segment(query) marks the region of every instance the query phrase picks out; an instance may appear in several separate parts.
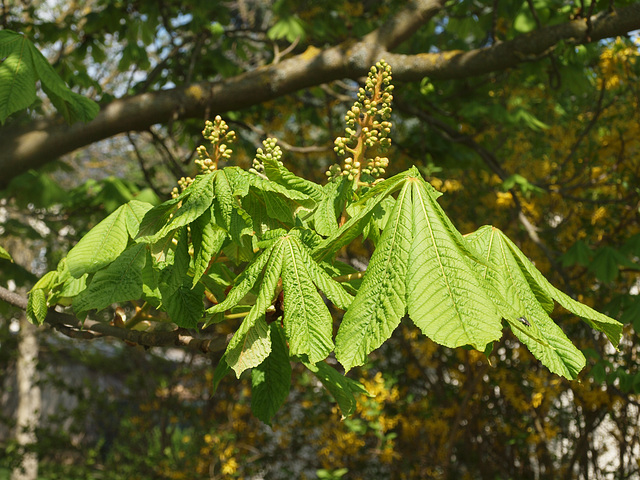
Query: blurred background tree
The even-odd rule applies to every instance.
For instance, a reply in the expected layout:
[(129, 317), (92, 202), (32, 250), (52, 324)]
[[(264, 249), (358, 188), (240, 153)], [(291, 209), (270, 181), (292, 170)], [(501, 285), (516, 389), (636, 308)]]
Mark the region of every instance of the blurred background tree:
[[(364, 1), (126, 1), (90, 0), (69, 2), (9, 0), (0, 5), (1, 27), (26, 35), (74, 91), (97, 102), (102, 109), (92, 121), (64, 124), (55, 112), (58, 105), (40, 91), (31, 107), (11, 114), (0, 129), (0, 245), (13, 255), (14, 263), (0, 257), (0, 285), (23, 294), (98, 221), (131, 197), (155, 203), (167, 198), (178, 178), (194, 173), (193, 158), (204, 120), (222, 114), (238, 134), (236, 162), (248, 168), (256, 147), (268, 135), (280, 138), (288, 168), (318, 179), (334, 161), (333, 140), (368, 68), (383, 56), (392, 66), (396, 85), (390, 175), (415, 163), (443, 196), (440, 201), (463, 234), (490, 222), (508, 233), (556, 286), (627, 324), (619, 353), (559, 308), (554, 316), (589, 359), (579, 383), (563, 381), (540, 366), (514, 337), (506, 337), (487, 359), (473, 351), (440, 348), (405, 324), (351, 376), (362, 380), (374, 397), (361, 399), (356, 415), (343, 421), (316, 380), (301, 371), (294, 373), (295, 388), (270, 427), (251, 416), (247, 383), (224, 380), (212, 398), (212, 374), (221, 354), (199, 355), (172, 349), (144, 350), (117, 342), (69, 340), (49, 328), (39, 330), (39, 381), (43, 399), (36, 444), (25, 448), (15, 435), (16, 375), (20, 359), (20, 311), (0, 302), (0, 377), (2, 392), (0, 479), (21, 463), (25, 453), (38, 454), (41, 478), (456, 478), (481, 479), (632, 478), (640, 474), (640, 375), (638, 371), (640, 216), (638, 37), (640, 5), (626, 1)], [(361, 269), (372, 247), (366, 242), (345, 254)], [(233, 331), (232, 326), (219, 324), (221, 339)]]

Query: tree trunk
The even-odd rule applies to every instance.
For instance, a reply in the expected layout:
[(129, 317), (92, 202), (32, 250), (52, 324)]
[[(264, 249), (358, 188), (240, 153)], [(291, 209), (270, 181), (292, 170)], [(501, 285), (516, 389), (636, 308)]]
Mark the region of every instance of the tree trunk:
[(36, 480), (38, 473), (38, 455), (28, 447), (35, 445), (37, 440), (35, 431), (39, 421), (41, 402), (41, 394), (37, 379), (38, 340), (36, 334), (37, 328), (27, 321), (24, 315), (20, 321), (20, 337), (18, 345), (17, 373), (18, 403), (16, 411), (16, 425), (15, 438), (17, 442), (23, 449), (24, 454), (20, 465), (12, 471), (11, 480)]

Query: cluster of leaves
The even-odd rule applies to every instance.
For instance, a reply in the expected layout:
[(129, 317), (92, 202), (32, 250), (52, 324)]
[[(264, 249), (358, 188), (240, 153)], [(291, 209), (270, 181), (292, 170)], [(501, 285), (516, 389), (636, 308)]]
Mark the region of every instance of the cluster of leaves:
[(8, 30), (1, 30), (0, 35), (0, 103), (0, 123), (4, 124), (8, 116), (18, 111), (28, 107), (36, 101), (36, 82), (40, 81), (42, 88), (56, 108), (63, 116), (68, 123), (91, 120), (98, 112), (98, 105), (91, 100), (68, 89), (64, 82), (39, 50), (22, 34)]
[[(164, 328), (168, 322), (190, 330), (239, 317), (244, 319), (230, 341), (214, 377), (215, 385), (232, 368), (238, 376), (252, 368), (252, 409), (257, 416), (268, 423), (290, 391), (291, 359), (302, 362), (332, 392), (346, 416), (356, 408), (353, 394), (364, 390), (325, 361), (332, 351), (346, 371), (365, 362), (368, 354), (382, 345), (406, 316), (429, 338), (449, 348), (468, 346), (487, 353), (502, 334), (502, 319), (550, 371), (574, 379), (586, 361), (549, 316), (556, 301), (582, 318), (618, 345), (622, 325), (556, 290), (517, 247), (495, 227), (483, 227), (465, 238), (461, 235), (436, 201), (440, 195), (413, 167), (386, 180), (372, 178), (372, 169), (380, 166), (380, 157), (368, 154), (366, 150), (387, 148), (391, 91), (389, 66), (380, 61), (372, 70), (353, 112), (364, 109), (347, 117), (347, 137), (336, 142), (339, 150), (348, 148), (363, 161), (347, 157), (341, 170), (349, 171), (323, 186), (292, 174), (280, 161), (281, 152), (273, 140), (266, 140), (250, 172), (233, 166), (217, 169), (218, 161), (229, 151), (223, 142), (233, 136), (221, 118), (204, 129), (215, 150), (213, 159), (199, 151), (202, 174), (184, 183), (182, 193), (156, 207), (134, 199), (119, 208), (83, 237), (56, 269), (43, 277), (30, 292), (28, 314), (32, 321), (42, 323), (50, 306), (71, 304), (79, 317), (121, 302), (143, 299), (145, 304), (124, 327), (139, 327), (144, 315), (146, 329)], [(362, 235), (376, 246), (365, 273), (359, 272), (336, 258), (339, 251)], [(334, 340), (332, 316), (326, 302), (345, 312)], [(204, 299), (214, 304), (205, 311)]]

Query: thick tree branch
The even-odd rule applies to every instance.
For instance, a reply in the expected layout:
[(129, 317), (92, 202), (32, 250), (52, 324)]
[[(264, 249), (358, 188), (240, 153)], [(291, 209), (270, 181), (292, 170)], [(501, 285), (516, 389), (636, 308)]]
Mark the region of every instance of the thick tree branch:
[(311, 48), (295, 57), (217, 82), (204, 82), (172, 89), (146, 93), (114, 101), (107, 105), (92, 122), (66, 126), (57, 120), (44, 120), (31, 124), (28, 129), (3, 129), (0, 133), (0, 143), (3, 147), (0, 153), (0, 189), (12, 178), (29, 169), (38, 167), (66, 153), (123, 132), (147, 130), (151, 125), (179, 119), (203, 117), (211, 112), (220, 113), (240, 109), (282, 96), (301, 89), (345, 78), (360, 78), (378, 60), (384, 57), (394, 69), (394, 79), (402, 81), (415, 81), (426, 76), (436, 79), (456, 79), (480, 75), (513, 67), (521, 63), (537, 59), (551, 51), (561, 40), (579, 43), (617, 36), (640, 28), (640, 3), (591, 17), (590, 22), (581, 19), (540, 29), (509, 41), (470, 51), (452, 51), (411, 55), (394, 54), (389, 51), (411, 35), (419, 26), (433, 17), (444, 4), (444, 0), (415, 0), (381, 27), (358, 42), (351, 41), (322, 50)]
[[(90, 339), (104, 336), (116, 338), (132, 343), (150, 347), (156, 346), (161, 347), (183, 347), (189, 350), (205, 354), (222, 351), (226, 346), (226, 339), (221, 337), (215, 338), (204, 338), (196, 337), (186, 329), (180, 328), (171, 331), (149, 332), (132, 330), (88, 319), (83, 322), (71, 315), (50, 309), (45, 320), (46, 324), (56, 329), (65, 335), (74, 338)], [(3, 287), (0, 287), (0, 300), (23, 310), (27, 309), (27, 299), (22, 296)]]

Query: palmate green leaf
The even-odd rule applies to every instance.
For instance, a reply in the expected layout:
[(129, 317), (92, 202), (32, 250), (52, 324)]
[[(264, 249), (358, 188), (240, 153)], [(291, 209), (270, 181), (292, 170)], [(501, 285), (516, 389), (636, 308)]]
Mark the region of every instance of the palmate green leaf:
[(269, 327), (272, 349), (268, 357), (259, 365), (252, 369), (251, 409), (254, 415), (265, 423), (270, 425), (272, 418), (282, 405), (288, 396), (290, 388), (292, 371), (289, 359), (289, 353), (282, 329), (277, 322), (272, 322)]
[(271, 249), (258, 296), (255, 303), (229, 343), (226, 352), (226, 359), (228, 364), (235, 372), (238, 379), (244, 370), (258, 366), (271, 353), (271, 341), (265, 317), (266, 310), (272, 303), (282, 267), (282, 243), (277, 243)]
[(36, 75), (29, 41), (24, 35), (8, 30), (1, 30), (0, 35), (0, 58), (4, 60), (0, 64), (0, 123), (4, 123), (8, 116), (15, 112), (26, 108), (36, 100)]
[(306, 355), (311, 363), (315, 363), (324, 359), (333, 350), (332, 331), (332, 317), (327, 307), (318, 292), (307, 269), (301, 250), (303, 248), (296, 237), (291, 235), (282, 238), (284, 256), (282, 275), (284, 296), (284, 324), (289, 345), (291, 355)]
[[(235, 286), (229, 293), (224, 301), (208, 310), (208, 313), (214, 315), (235, 306), (251, 289), (261, 274), (263, 278), (256, 302), (229, 344), (227, 360), (238, 376), (245, 368), (251, 368), (263, 353), (264, 341), (262, 327), (259, 323), (264, 320), (264, 315), (277, 293), (276, 288), (281, 277), (282, 279), (285, 330), (291, 354), (302, 356), (315, 362), (325, 358), (333, 348), (332, 335), (332, 318), (316, 286), (321, 286), (326, 295), (342, 308), (346, 308), (352, 299), (338, 283), (332, 280), (312, 258), (301, 241), (299, 231), (295, 230), (291, 232), (281, 231), (281, 236), (273, 239), (271, 244), (238, 278)], [(242, 337), (248, 337), (253, 328), (254, 341), (258, 341), (258, 346), (249, 350), (249, 355), (244, 354)]]
[(154, 243), (165, 237), (172, 231), (189, 224), (206, 212), (210, 208), (214, 198), (213, 183), (219, 171), (215, 171), (211, 173), (196, 176), (192, 184), (177, 197), (149, 210), (145, 215), (140, 225), (138, 236), (138, 241), (145, 243)]
[(300, 261), (306, 266), (309, 275), (314, 284), (319, 288), (334, 305), (343, 310), (347, 310), (351, 304), (354, 297), (349, 294), (340, 283), (335, 281), (320, 265), (315, 262), (307, 249), (304, 245), (300, 245), (298, 252)]
[(484, 276), (501, 297), (497, 303), (499, 307), (502, 303), (508, 305), (510, 309), (502, 309), (502, 313), (514, 333), (550, 371), (573, 380), (586, 364), (584, 356), (569, 340), (561, 329), (553, 321), (544, 307), (539, 302), (519, 264), (498, 230), (487, 225), (465, 238), (490, 264), (490, 266), (479, 266)]
[(411, 195), (410, 184), (405, 181), (404, 188), (400, 192), (390, 219), (372, 256), (360, 289), (344, 316), (336, 337), (336, 357), (348, 372), (352, 367), (365, 363), (368, 354), (389, 338), (406, 312), (406, 284), (407, 266), (411, 244)]
[(363, 363), (370, 352), (380, 346), (391, 334), (407, 311), (411, 319), (426, 335), (436, 342), (451, 347), (470, 345), (479, 350), (484, 350), (487, 344), (501, 337), (501, 317), (484, 285), (484, 281), (473, 268), (475, 262), (485, 263), (465, 242), (436, 201), (438, 194), (431, 186), (425, 183), (416, 171), (411, 170), (397, 199), (370, 262), (358, 293), (345, 315), (336, 338), (336, 356), (346, 370)]
[(112, 263), (126, 249), (129, 238), (127, 227), (127, 212), (130, 208), (126, 205), (122, 205), (87, 233), (69, 252), (67, 256), (67, 266), (72, 276), (78, 278), (86, 273), (93, 273)]
[(523, 252), (505, 235), (499, 231), (499, 233), (504, 242), (510, 249), (520, 268), (524, 273), (534, 292), (537, 289), (543, 292), (551, 298), (558, 302), (561, 306), (585, 320), (591, 327), (604, 333), (616, 348), (619, 344), (622, 334), (622, 324), (615, 320), (573, 299), (553, 286), (539, 271), (529, 260)]
[(410, 180), (412, 199), (412, 212), (408, 226), (412, 231), (412, 239), (407, 276), (407, 293), (408, 313), (414, 323), (435, 342), (452, 348), (468, 344), (483, 352), (487, 344), (501, 337), (501, 317), (473, 266), (476, 261), (484, 262), (467, 245), (462, 236), (455, 228), (436, 200), (439, 195), (432, 187), (420, 178)]
[(162, 307), (169, 315), (174, 323), (181, 327), (188, 328), (196, 328), (198, 320), (202, 318), (204, 307), (202, 299), (204, 292), (204, 285), (198, 285), (193, 289), (192, 279), (187, 274), (189, 269), (190, 259), (188, 248), (188, 233), (185, 226), (179, 230), (177, 245), (173, 254), (168, 259), (166, 267), (160, 273), (159, 291), (161, 295)]
[(418, 171), (414, 168), (396, 175), (380, 183), (368, 191), (354, 206), (356, 213), (333, 234), (322, 242), (313, 250), (312, 255), (314, 259), (321, 260), (333, 254), (359, 236), (370, 220), (374, 209), (384, 198), (398, 190), (403, 184), (407, 176)]
[(146, 250), (145, 245), (140, 244), (132, 246), (121, 254), (117, 259), (106, 268), (97, 272), (90, 281), (87, 288), (80, 293), (73, 301), (74, 312), (81, 313), (94, 309), (101, 310), (113, 303), (139, 299), (143, 293), (142, 271), (146, 262)]
[(340, 407), (343, 419), (351, 415), (355, 410), (357, 406), (357, 401), (356, 396), (361, 395), (372, 396), (365, 388), (365, 387), (356, 381), (342, 375), (328, 364), (324, 362), (320, 362), (315, 365), (307, 362), (303, 362), (307, 369), (309, 369), (321, 382), (334, 398)]
[(265, 174), (271, 181), (275, 182), (289, 190), (295, 190), (313, 199), (316, 204), (320, 202), (323, 198), (323, 188), (319, 185), (311, 181), (305, 179), (294, 174), (274, 158), (266, 158), (264, 161)]
[(0, 124), (4, 122), (9, 115), (30, 105), (36, 100), (36, 80), (40, 79), (43, 89), (52, 102), (68, 123), (79, 120), (87, 121), (95, 117), (99, 110), (98, 105), (91, 100), (73, 92), (67, 87), (46, 59), (30, 41), (22, 34), (9, 30), (1, 30), (0, 35), (0, 58), (4, 60), (0, 64)]
[(155, 243), (161, 238), (158, 234), (170, 220), (173, 214), (176, 210), (180, 201), (179, 197), (165, 201), (161, 204), (154, 207), (146, 212), (138, 228), (138, 232), (135, 240), (142, 243)]
[(43, 55), (35, 46), (31, 45), (31, 49), (35, 70), (41, 82), (42, 88), (58, 111), (65, 119), (69, 124), (78, 121), (87, 122), (93, 119), (99, 113), (99, 107), (97, 103), (90, 99), (74, 92), (68, 88)]

